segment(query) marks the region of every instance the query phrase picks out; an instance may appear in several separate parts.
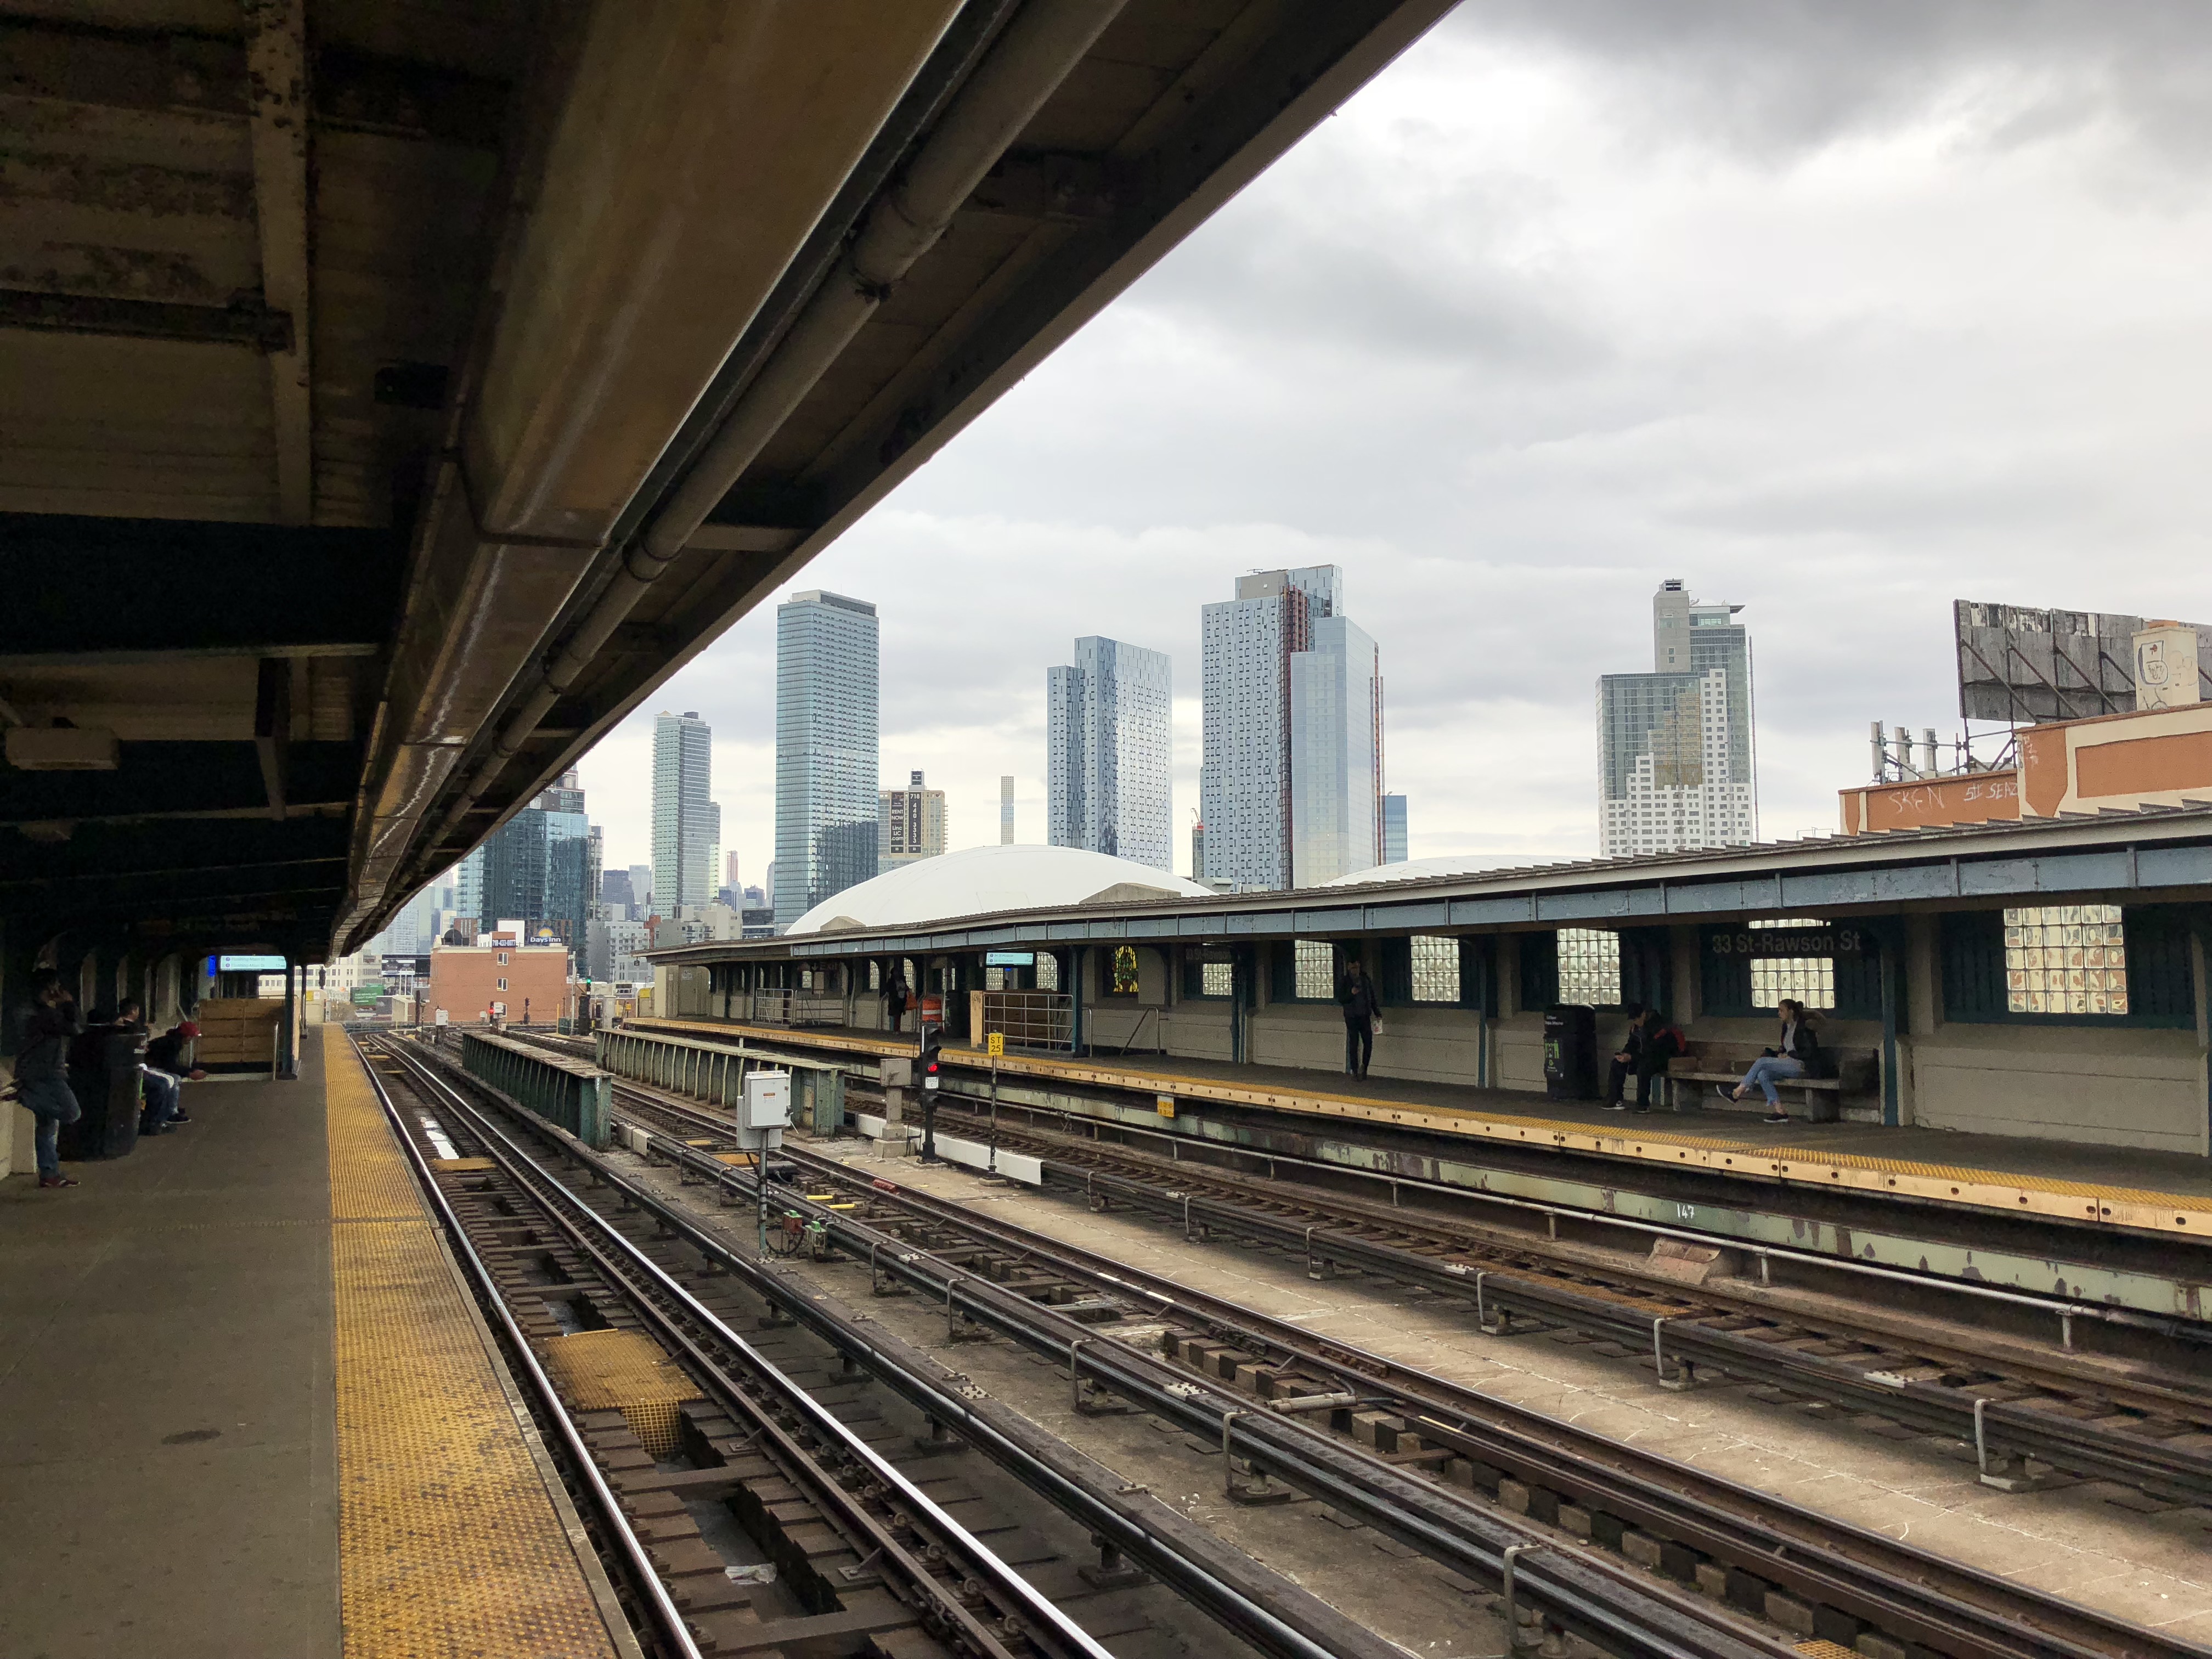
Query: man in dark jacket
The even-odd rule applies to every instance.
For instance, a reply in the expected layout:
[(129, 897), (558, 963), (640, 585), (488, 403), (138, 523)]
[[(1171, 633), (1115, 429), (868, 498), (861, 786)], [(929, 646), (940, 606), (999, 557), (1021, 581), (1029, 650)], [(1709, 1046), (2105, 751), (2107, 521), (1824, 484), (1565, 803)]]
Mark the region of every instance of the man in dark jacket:
[(895, 1032), (900, 1030), (903, 1015), (909, 1003), (910, 991), (903, 977), (901, 963), (896, 959), (891, 964), (884, 983), (884, 996), (888, 1030)]
[(1653, 1078), (1666, 1075), (1670, 1060), (1683, 1053), (1680, 1033), (1663, 1024), (1656, 1012), (1632, 1003), (1624, 1009), (1631, 1019), (1621, 1048), (1613, 1054), (1608, 1073), (1605, 1110), (1627, 1110), (1625, 1097), (1626, 1079), (1632, 1073), (1638, 1083), (1636, 1112), (1650, 1112)]
[(1342, 1009), (1346, 1030), (1346, 1073), (1362, 1079), (1366, 1076), (1372, 1050), (1374, 1022), (1380, 1011), (1379, 999), (1360, 962), (1356, 957), (1347, 963), (1335, 996)]
[(33, 1002), (22, 1018), (14, 1066), (18, 1103), (33, 1113), (36, 1121), (35, 1148), (41, 1188), (70, 1188), (80, 1183), (62, 1175), (57, 1150), (59, 1127), (77, 1121), (82, 1112), (68, 1081), (70, 1052), (74, 1040), (85, 1030), (76, 1001), (63, 988), (58, 973), (45, 969), (32, 976)]
[[(191, 1119), (181, 1108), (181, 1086), (185, 1069), (181, 1062), (184, 1047), (199, 1036), (197, 1025), (186, 1020), (150, 1040), (143, 1063), (145, 1107), (141, 1121), (141, 1134), (160, 1133), (173, 1127), (190, 1123)], [(196, 1079), (205, 1074), (194, 1071)]]

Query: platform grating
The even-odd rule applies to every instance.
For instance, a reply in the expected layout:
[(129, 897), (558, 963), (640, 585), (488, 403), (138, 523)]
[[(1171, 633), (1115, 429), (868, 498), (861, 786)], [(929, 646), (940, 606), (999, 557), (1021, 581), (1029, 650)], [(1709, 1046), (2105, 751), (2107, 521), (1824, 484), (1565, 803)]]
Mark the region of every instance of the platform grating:
[(340, 1492), (340, 1608), (347, 1659), (455, 1659), (526, 1655), (532, 1659), (612, 1659), (615, 1650), (445, 1254), (361, 1065), (342, 1030), (325, 1028), (325, 1049), (332, 1208), (337, 1449)]
[(618, 1410), (641, 1443), (659, 1460), (672, 1460), (681, 1453), (680, 1405), (700, 1397), (697, 1389), (650, 1336), (633, 1330), (606, 1329), (571, 1334), (538, 1345), (541, 1360), (564, 1400), (576, 1411)]

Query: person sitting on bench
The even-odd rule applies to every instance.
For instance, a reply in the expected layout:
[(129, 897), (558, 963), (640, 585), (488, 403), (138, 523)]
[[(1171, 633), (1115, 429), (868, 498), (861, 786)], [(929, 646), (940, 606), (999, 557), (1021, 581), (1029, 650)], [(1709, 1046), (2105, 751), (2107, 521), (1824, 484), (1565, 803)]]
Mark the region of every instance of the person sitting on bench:
[(1808, 1075), (1820, 1049), (1810, 1012), (1801, 1001), (1783, 998), (1779, 1005), (1782, 1024), (1778, 1048), (1766, 1050), (1751, 1066), (1741, 1081), (1731, 1091), (1727, 1085), (1717, 1085), (1717, 1091), (1725, 1098), (1740, 1103), (1754, 1086), (1763, 1090), (1770, 1109), (1764, 1121), (1772, 1125), (1791, 1121), (1780, 1104), (1775, 1082)]

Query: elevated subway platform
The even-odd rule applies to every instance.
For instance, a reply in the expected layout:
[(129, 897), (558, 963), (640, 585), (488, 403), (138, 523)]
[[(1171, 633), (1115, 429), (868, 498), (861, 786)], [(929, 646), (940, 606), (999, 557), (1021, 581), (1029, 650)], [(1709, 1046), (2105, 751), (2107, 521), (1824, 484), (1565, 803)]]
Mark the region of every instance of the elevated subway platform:
[(246, 1654), (371, 1659), (435, 1652), (611, 1656), (621, 1651), (601, 1612), (604, 1594), (570, 1545), (571, 1521), (552, 1493), (361, 1066), (340, 1030), (306, 1046), (298, 1082), (214, 1081), (186, 1089), (193, 1124), (141, 1145), (125, 1159), (64, 1166), (82, 1185), (53, 1193), (21, 1176), (0, 1183), (0, 1306), (15, 1340), (0, 1377), (0, 1547), (15, 1589), (0, 1601), (0, 1651), (74, 1659), (147, 1650), (173, 1659)]
[[(2212, 1240), (2212, 1161), (2184, 1154), (1844, 1122), (1771, 1126), (1732, 1112), (1613, 1114), (1589, 1103), (1555, 1102), (1529, 1093), (1197, 1059), (1015, 1054), (997, 1062), (1003, 1084), (1140, 1097), (1171, 1096), (1176, 1110), (1211, 1106), (1561, 1152), (1707, 1175), (2075, 1224)], [(708, 1020), (648, 1018), (629, 1020), (623, 1030), (848, 1054), (859, 1058), (912, 1054), (914, 1045), (877, 1030), (841, 1028), (794, 1029)], [(992, 1063), (975, 1050), (952, 1047), (945, 1054), (953, 1072), (988, 1075)]]

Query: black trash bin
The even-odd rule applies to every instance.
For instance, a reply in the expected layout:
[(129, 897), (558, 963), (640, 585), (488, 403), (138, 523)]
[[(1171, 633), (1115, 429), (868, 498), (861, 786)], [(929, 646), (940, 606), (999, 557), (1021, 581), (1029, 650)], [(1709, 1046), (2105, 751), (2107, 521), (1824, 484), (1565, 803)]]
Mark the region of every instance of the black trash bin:
[(1597, 1059), (1594, 1009), (1583, 1005), (1555, 1005), (1547, 1009), (1544, 1025), (1545, 1073), (1547, 1098), (1577, 1100), (1595, 1098), (1598, 1092)]
[(145, 1036), (134, 1029), (104, 1025), (91, 1028), (73, 1041), (70, 1058), (69, 1082), (82, 1112), (76, 1123), (61, 1127), (58, 1139), (59, 1156), (72, 1161), (120, 1158), (135, 1149), (142, 1107), (140, 1061), (144, 1051)]

